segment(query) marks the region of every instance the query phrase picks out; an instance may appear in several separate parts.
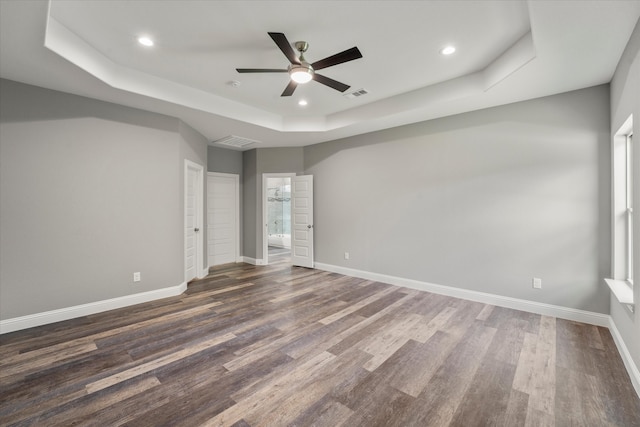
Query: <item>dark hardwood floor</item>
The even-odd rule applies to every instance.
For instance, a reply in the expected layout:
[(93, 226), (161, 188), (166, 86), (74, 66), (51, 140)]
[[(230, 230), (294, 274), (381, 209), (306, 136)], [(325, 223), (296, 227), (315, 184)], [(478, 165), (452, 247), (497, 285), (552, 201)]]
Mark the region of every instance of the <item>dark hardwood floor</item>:
[(163, 426), (547, 426), (640, 426), (640, 405), (608, 329), (393, 286), (289, 265), (283, 256), (270, 266), (229, 265), (214, 269), (206, 279), (191, 283), (184, 295), (0, 336), (0, 425)]

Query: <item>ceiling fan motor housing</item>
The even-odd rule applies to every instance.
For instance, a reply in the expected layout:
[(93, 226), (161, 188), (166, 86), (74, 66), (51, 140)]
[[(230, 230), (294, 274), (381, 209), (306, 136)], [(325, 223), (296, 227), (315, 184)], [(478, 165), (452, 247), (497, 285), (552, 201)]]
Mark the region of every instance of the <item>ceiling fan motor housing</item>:
[(300, 52), (303, 53), (307, 51), (309, 47), (309, 43), (304, 41), (298, 41), (294, 43), (295, 48)]

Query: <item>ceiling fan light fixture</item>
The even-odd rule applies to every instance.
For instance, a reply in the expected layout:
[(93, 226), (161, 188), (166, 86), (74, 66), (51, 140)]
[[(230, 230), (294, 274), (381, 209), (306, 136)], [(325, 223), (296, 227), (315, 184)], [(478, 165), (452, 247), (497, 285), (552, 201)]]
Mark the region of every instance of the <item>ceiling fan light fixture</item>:
[(290, 78), (294, 81), (299, 84), (303, 84), (308, 82), (312, 80), (314, 72), (312, 67), (308, 65), (298, 65), (296, 64), (291, 66), (289, 70)]
[(147, 36), (140, 36), (137, 40), (139, 44), (144, 45), (142, 46), (150, 47), (154, 46), (154, 40)]
[(454, 46), (450, 45), (441, 49), (440, 52), (443, 55), (450, 55), (454, 53), (455, 53), (456, 49)]

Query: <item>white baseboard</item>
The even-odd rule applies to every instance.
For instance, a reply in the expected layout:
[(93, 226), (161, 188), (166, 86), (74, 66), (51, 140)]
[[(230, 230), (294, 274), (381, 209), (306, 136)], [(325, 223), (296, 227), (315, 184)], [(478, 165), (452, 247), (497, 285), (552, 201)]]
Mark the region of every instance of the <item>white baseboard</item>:
[(120, 308), (182, 294), (187, 288), (186, 281), (179, 285), (171, 287), (145, 292), (85, 304), (14, 318), (0, 321), (0, 334), (3, 334), (29, 328), (62, 321)]
[(629, 351), (612, 318), (610, 316), (610, 321), (608, 326), (615, 343), (632, 382), (634, 388), (638, 396), (640, 397), (640, 371), (634, 362)]
[(542, 303), (509, 297), (435, 284), (409, 279), (370, 272), (316, 262), (314, 266), (318, 269), (346, 275), (395, 285), (478, 302), (549, 316), (605, 327), (609, 327), (610, 321), (610, 315)]
[(242, 261), (240, 262), (243, 262), (254, 265), (265, 265), (264, 260), (262, 259), (257, 259), (245, 256), (241, 257)]

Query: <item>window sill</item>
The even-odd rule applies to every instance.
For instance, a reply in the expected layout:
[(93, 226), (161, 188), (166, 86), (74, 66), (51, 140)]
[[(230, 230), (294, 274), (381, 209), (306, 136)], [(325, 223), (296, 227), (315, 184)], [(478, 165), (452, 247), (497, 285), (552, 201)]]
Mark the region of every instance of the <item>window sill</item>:
[(617, 280), (613, 279), (605, 278), (605, 281), (619, 302), (631, 306), (633, 309), (634, 301), (633, 289), (628, 282), (621, 280)]

